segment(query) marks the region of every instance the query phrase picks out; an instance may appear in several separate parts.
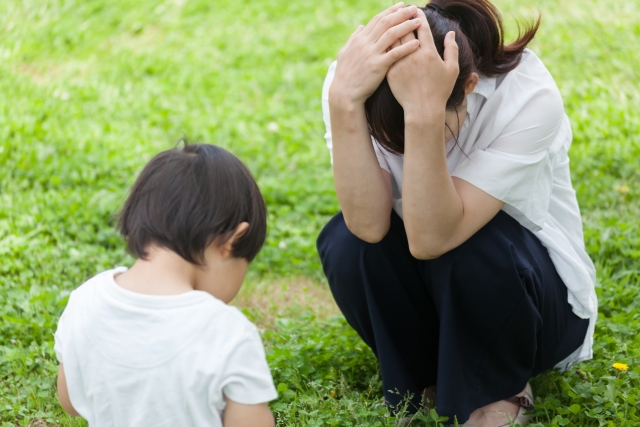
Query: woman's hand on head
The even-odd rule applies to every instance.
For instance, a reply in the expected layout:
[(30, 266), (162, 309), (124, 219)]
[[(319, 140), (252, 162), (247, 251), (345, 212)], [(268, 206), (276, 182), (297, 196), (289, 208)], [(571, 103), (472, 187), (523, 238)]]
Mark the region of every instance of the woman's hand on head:
[(416, 17), (418, 12), (415, 6), (405, 8), (403, 3), (398, 3), (374, 17), (366, 26), (360, 26), (351, 36), (338, 55), (337, 67), (334, 79), (329, 92), (329, 98), (330, 104), (334, 102), (348, 102), (356, 105), (363, 104), (373, 93), (381, 83), (390, 67), (393, 63), (415, 51), (418, 47), (418, 41), (409, 41), (390, 50), (391, 46), (403, 37), (417, 29), (424, 23), (419, 20), (410, 18)]
[[(420, 10), (418, 14), (418, 19), (422, 23), (417, 31), (418, 35), (419, 47), (411, 54), (404, 56), (399, 60), (391, 65), (386, 76), (393, 94), (396, 99), (404, 109), (405, 117), (414, 116), (421, 121), (435, 116), (444, 119), (446, 103), (452, 91), (459, 73), (458, 50), (454, 32), (450, 32), (446, 35), (444, 43), (444, 60), (440, 57), (434, 43), (431, 31), (424, 12)], [(394, 44), (391, 51), (402, 48), (405, 44), (414, 43), (415, 39), (414, 34), (407, 34)]]

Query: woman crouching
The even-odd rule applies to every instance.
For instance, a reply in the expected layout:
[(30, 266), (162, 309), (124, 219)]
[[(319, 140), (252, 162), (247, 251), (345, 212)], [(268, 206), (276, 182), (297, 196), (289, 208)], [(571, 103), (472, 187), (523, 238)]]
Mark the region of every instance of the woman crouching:
[(316, 245), (335, 300), (350, 324), (375, 353), (380, 363), (385, 397), (392, 409), (408, 397), (411, 413), (435, 398), (438, 413), (472, 426), (491, 427), (524, 422), (534, 400), (528, 382), (531, 377), (554, 367), (565, 369), (592, 356), (592, 339), (597, 310), (594, 267), (584, 248), (580, 212), (570, 178), (568, 152), (571, 142), (571, 129), (558, 88), (540, 59), (526, 47), (535, 35), (539, 22), (527, 28), (513, 44), (503, 44), (501, 15), (488, 0), (438, 0), (422, 8), (395, 5), (352, 34), (328, 73), (322, 96), (327, 142), (332, 154), (336, 190), (342, 211), (324, 227)]

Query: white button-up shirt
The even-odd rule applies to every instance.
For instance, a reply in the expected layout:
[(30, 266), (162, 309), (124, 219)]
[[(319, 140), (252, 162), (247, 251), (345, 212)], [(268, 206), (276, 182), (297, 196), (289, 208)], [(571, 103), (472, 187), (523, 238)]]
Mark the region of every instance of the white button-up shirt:
[[(577, 362), (592, 358), (593, 335), (597, 313), (597, 297), (595, 291), (595, 267), (585, 251), (580, 211), (570, 177), (568, 152), (572, 139), (570, 123), (565, 113), (561, 96), (552, 77), (539, 58), (527, 48), (519, 65), (513, 71), (497, 78), (480, 77), (475, 90), (467, 96), (467, 115), (458, 135), (458, 148), (453, 139), (446, 143), (448, 168), (452, 176), (459, 177), (505, 203), (502, 209), (535, 234), (547, 249), (557, 271), (568, 289), (568, 300), (575, 314), (591, 322), (583, 345), (556, 366), (564, 371)], [(402, 218), (403, 155), (389, 153), (372, 141), (381, 168), (389, 172), (392, 182), (393, 208)], [(335, 73), (335, 61), (330, 67), (324, 83), (322, 101), (328, 149), (333, 150), (328, 100), (328, 92)]]

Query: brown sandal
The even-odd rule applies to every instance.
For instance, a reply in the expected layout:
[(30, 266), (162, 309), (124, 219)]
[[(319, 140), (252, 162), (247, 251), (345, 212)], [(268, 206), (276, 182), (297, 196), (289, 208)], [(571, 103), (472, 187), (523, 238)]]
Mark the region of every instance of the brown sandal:
[(527, 383), (524, 394), (523, 396), (514, 396), (510, 398), (504, 399), (504, 400), (512, 403), (519, 406), (519, 409), (516, 417), (513, 421), (513, 424), (509, 423), (499, 427), (508, 427), (511, 425), (517, 425), (524, 426), (529, 423), (530, 417), (526, 413), (534, 408), (533, 401), (534, 403), (533, 397), (532, 390), (529, 384)]

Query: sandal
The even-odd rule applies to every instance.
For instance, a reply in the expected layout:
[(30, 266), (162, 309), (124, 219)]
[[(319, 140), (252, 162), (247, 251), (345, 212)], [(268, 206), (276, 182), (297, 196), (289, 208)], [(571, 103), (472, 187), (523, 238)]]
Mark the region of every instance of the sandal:
[(530, 416), (526, 414), (526, 413), (534, 408), (533, 401), (534, 403), (533, 397), (532, 390), (529, 384), (527, 383), (524, 394), (523, 396), (515, 396), (503, 400), (510, 402), (519, 406), (519, 409), (516, 417), (513, 421), (513, 423), (503, 424), (505, 425), (499, 427), (508, 427), (512, 425), (517, 425), (524, 426), (530, 422)]

